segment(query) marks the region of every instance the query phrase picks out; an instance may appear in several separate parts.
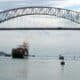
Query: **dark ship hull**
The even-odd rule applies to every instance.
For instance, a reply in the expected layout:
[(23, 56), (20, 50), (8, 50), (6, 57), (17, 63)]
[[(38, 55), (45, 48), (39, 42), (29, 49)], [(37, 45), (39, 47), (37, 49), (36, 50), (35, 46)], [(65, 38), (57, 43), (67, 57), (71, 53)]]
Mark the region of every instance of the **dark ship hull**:
[(26, 54), (27, 57), (28, 55), (28, 49), (24, 48), (15, 48), (17, 49), (12, 49), (12, 58), (24, 58)]

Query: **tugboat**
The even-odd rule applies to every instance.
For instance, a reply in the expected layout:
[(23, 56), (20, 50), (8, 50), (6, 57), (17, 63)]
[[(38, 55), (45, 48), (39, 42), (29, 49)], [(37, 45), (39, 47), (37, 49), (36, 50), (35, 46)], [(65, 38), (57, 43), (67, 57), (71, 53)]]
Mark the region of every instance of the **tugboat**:
[(59, 60), (64, 60), (64, 56), (60, 55), (59, 56)]
[(24, 57), (29, 55), (29, 53), (28, 44), (26, 42), (22, 42), (24, 43), (17, 48), (13, 48), (12, 51), (12, 58), (24, 58)]

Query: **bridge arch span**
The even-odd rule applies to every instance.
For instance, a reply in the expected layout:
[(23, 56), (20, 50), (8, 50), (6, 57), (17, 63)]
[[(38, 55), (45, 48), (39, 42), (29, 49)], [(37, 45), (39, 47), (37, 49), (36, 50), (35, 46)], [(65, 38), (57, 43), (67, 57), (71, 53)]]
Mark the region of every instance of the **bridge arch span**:
[(0, 23), (1, 23), (14, 18), (23, 16), (28, 15), (48, 15), (55, 16), (70, 20), (76, 23), (80, 24), (80, 12), (70, 10), (61, 8), (49, 7), (45, 7), (36, 6), (32, 7), (23, 7), (11, 9), (3, 11), (0, 12)]

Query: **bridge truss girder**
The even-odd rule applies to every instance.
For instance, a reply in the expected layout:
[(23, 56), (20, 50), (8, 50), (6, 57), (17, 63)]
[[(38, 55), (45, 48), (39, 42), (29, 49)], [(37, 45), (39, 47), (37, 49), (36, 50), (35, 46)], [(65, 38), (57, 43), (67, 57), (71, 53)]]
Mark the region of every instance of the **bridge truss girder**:
[(16, 8), (8, 10), (2, 11), (0, 13), (0, 23), (1, 23), (14, 18), (27, 15), (46, 15), (55, 16), (70, 20), (76, 23), (80, 24), (80, 12), (69, 10), (61, 8), (49, 7), (23, 7), (19, 8)]

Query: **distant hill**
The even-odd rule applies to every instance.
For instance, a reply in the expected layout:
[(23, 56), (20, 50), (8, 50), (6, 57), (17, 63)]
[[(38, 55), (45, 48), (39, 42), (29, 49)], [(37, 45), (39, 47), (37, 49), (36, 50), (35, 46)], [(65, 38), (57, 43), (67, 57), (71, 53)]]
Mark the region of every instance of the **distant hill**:
[(6, 53), (1, 51), (0, 52), (0, 56), (5, 56)]
[(0, 51), (0, 56), (11, 56), (11, 55), (4, 52)]

